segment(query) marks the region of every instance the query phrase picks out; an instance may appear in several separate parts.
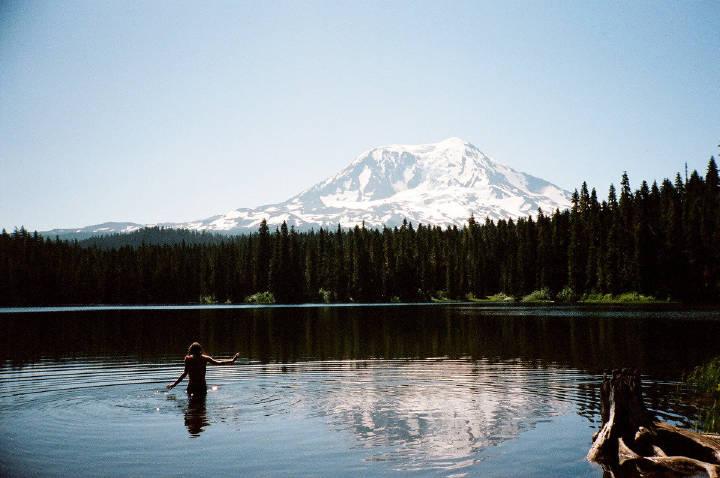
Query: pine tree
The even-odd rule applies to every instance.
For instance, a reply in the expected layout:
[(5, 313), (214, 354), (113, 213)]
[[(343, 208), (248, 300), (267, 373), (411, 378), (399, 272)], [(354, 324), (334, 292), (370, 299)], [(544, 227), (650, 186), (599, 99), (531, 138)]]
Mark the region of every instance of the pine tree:
[(583, 269), (586, 265), (583, 259), (582, 248), (583, 237), (582, 233), (583, 225), (580, 197), (576, 189), (571, 197), (570, 222), (570, 230), (568, 252), (568, 286), (576, 293), (581, 293), (584, 282), (584, 278)]
[(275, 232), (273, 240), (275, 246), (271, 261), (270, 289), (278, 302), (288, 302), (293, 298), (291, 289), (290, 276), (292, 266), (290, 262), (290, 246), (289, 233), (287, 224), (284, 220), (280, 228)]
[(603, 291), (615, 294), (621, 290), (621, 274), (620, 261), (622, 256), (620, 236), (623, 226), (615, 191), (614, 185), (611, 184), (609, 188), (606, 215), (606, 220), (609, 224), (606, 225), (608, 232), (606, 243), (605, 262), (605, 281)]
[(334, 271), (334, 289), (337, 301), (346, 301), (348, 298), (348, 277), (346, 263), (346, 259), (343, 232), (339, 224), (335, 236), (335, 248)]
[(703, 217), (701, 233), (704, 250), (706, 254), (704, 268), (704, 287), (709, 298), (717, 295), (720, 284), (720, 249), (717, 240), (720, 236), (718, 232), (720, 225), (718, 221), (720, 214), (720, 180), (718, 174), (718, 169), (713, 156), (708, 163), (705, 179), (705, 192), (703, 200)]
[(271, 238), (269, 228), (265, 219), (263, 219), (259, 227), (256, 245), (257, 249), (255, 253), (255, 260), (253, 264), (253, 287), (256, 292), (269, 290), (269, 276), (271, 253)]

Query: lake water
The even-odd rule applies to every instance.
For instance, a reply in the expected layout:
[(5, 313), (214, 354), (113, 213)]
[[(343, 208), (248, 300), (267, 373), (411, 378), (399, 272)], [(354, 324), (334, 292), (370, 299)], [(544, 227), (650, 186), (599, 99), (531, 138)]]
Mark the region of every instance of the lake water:
[[(603, 368), (638, 367), (643, 373), (648, 406), (666, 420), (692, 427), (697, 415), (694, 393), (680, 384), (682, 373), (720, 353), (720, 313), (710, 310), (679, 311), (666, 307), (620, 308), (514, 308), (465, 305), (357, 307), (197, 308), (7, 310), (0, 314), (0, 476), (167, 476), (171, 475), (296, 476), (602, 476), (602, 470), (584, 459), (599, 418), (598, 392)], [(169, 393), (164, 387), (182, 372), (182, 359), (190, 341), (199, 340), (210, 355), (225, 358), (238, 351), (242, 357), (236, 366), (208, 368), (209, 393), (205, 401), (189, 401), (182, 384)]]

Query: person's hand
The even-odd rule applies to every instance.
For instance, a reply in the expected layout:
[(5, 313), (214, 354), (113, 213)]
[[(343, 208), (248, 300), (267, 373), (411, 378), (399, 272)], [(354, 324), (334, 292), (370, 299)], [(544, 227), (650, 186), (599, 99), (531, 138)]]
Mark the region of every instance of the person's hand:
[(166, 388), (169, 390), (173, 389), (175, 386), (175, 384), (169, 384), (165, 386), (167, 387)]

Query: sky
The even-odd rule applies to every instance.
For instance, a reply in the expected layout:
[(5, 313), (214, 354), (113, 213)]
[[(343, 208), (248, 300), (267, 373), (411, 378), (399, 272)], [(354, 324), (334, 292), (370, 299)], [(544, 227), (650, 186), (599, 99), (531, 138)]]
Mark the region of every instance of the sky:
[(571, 190), (585, 181), (604, 195), (626, 169), (634, 187), (643, 179), (663, 179), (688, 166), (704, 171), (711, 155), (718, 155), (720, 139), (720, 2), (504, 1), (386, 1), (207, 1), (0, 1), (0, 226), (9, 229), (22, 225), (31, 230), (84, 226), (108, 221), (159, 222), (196, 220), (238, 208), (280, 202), (339, 171), (363, 151), (380, 145), (432, 143), (457, 135), (498, 161)]

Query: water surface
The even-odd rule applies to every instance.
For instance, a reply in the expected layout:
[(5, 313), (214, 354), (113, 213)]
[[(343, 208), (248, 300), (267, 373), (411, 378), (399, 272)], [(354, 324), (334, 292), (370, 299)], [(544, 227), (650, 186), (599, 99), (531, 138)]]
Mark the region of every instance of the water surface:
[[(719, 353), (720, 314), (711, 310), (682, 311), (664, 307), (634, 308), (515, 308), (460, 305), (408, 306), (396, 307), (158, 308), (15, 310), (0, 314), (3, 331), (0, 355), (0, 474), (4, 476), (156, 476), (201, 474), (283, 476), (378, 476), (404, 474), (426, 476), (602, 476), (601, 469), (583, 460), (599, 420), (598, 393), (603, 369), (628, 366), (642, 369), (648, 406), (666, 420), (692, 427), (697, 415), (693, 393), (679, 384), (683, 372)], [(163, 387), (181, 373), (184, 352), (191, 341), (198, 340), (215, 356), (242, 355), (238, 365), (208, 369), (209, 394), (205, 401), (189, 401), (181, 385), (169, 393)]]

